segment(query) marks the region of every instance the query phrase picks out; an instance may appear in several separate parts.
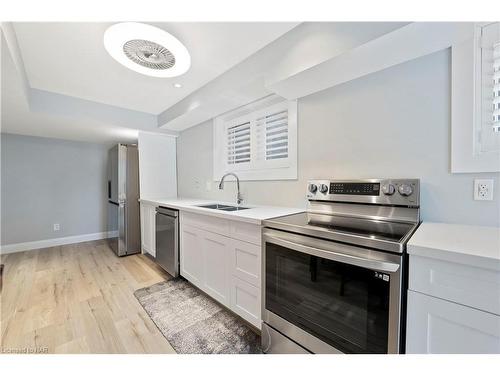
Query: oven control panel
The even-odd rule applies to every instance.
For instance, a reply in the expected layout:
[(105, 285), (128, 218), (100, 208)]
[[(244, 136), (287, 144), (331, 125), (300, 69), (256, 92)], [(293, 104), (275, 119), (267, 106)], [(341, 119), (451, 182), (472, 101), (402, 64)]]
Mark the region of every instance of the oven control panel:
[(369, 179), (365, 180), (312, 180), (308, 182), (306, 198), (312, 201), (325, 201), (378, 204), (400, 206), (415, 207), (419, 206), (420, 185), (418, 179)]
[(380, 192), (380, 183), (354, 183), (334, 182), (330, 182), (329, 194), (336, 194), (359, 195), (363, 195), (378, 196)]

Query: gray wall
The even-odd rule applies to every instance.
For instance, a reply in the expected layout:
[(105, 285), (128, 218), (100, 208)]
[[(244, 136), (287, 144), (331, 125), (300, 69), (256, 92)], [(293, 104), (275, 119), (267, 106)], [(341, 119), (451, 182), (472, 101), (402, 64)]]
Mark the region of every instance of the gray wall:
[[(1, 245), (102, 232), (106, 231), (106, 221), (107, 193), (106, 189), (107, 173), (107, 149), (106, 145), (9, 134), (1, 134)], [(53, 223), (60, 223), (60, 231), (53, 231)]]
[[(242, 189), (246, 203), (305, 207), (305, 189), (307, 179), (324, 178), (416, 177), (421, 179), (422, 189), (421, 195), (423, 220), (432, 221), (496, 226), (500, 226), (500, 174), (450, 174), (450, 50), (445, 50), (300, 99), (298, 106), (298, 181), (243, 181)], [(178, 139), (178, 196), (226, 200), (235, 200), (234, 183), (227, 184), (224, 191), (218, 191), (212, 179), (213, 161), (213, 143), (212, 122), (208, 122), (184, 131)], [(473, 201), (473, 181), (475, 177), (495, 179), (494, 201)]]

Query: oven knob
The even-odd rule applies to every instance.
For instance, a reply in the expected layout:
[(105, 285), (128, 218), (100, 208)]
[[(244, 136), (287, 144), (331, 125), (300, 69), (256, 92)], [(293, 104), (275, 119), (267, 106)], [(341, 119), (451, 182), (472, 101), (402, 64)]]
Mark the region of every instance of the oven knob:
[(328, 192), (328, 186), (325, 184), (321, 184), (319, 190), (320, 192), (324, 194)]
[(317, 186), (314, 184), (310, 184), (308, 188), (309, 192), (314, 193), (317, 191)]
[(384, 184), (382, 187), (382, 192), (386, 195), (393, 195), (395, 191), (395, 188), (393, 184)]
[(413, 193), (413, 189), (410, 185), (406, 184), (401, 184), (398, 188), (398, 192), (403, 196), (409, 196)]

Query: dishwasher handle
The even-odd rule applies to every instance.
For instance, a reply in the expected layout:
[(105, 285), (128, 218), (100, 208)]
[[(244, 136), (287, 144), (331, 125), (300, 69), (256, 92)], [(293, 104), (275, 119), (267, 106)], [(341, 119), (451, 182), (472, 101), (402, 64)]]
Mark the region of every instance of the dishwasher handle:
[(160, 206), (156, 208), (157, 215), (158, 214), (166, 215), (168, 216), (176, 218), (178, 217), (178, 211), (166, 207)]

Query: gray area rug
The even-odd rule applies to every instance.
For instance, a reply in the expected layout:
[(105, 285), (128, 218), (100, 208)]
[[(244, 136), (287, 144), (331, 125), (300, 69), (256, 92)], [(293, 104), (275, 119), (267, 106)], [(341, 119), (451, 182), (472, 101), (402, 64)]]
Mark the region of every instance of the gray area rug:
[(241, 354), (262, 353), (260, 345), (260, 336), (250, 329), (245, 323), (199, 291), (184, 280), (178, 278), (155, 284), (149, 287), (143, 288), (133, 292), (136, 298), (177, 353), (184, 354)]

